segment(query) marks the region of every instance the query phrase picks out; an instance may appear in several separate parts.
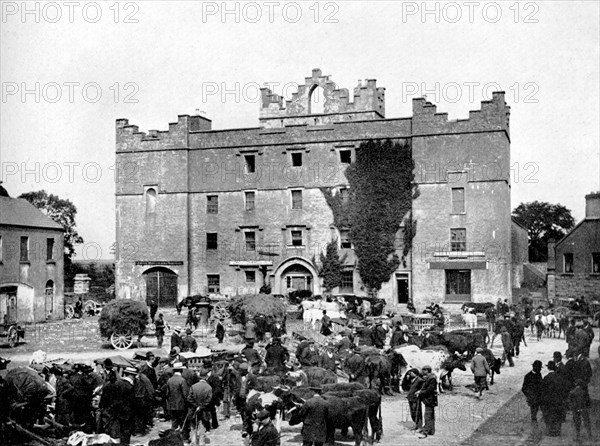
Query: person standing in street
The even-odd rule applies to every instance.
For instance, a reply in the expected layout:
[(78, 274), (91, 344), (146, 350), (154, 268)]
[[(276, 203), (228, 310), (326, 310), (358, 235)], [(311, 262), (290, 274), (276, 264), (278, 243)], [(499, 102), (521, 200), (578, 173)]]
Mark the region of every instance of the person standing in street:
[(323, 309), (323, 315), (321, 321), (321, 326), (320, 333), (324, 336), (329, 336), (332, 332), (331, 327), (332, 321), (331, 323), (331, 318), (327, 315), (327, 311)]
[(479, 392), (479, 397), (483, 396), (482, 395), (483, 389), (487, 389), (487, 376), (490, 372), (490, 368), (488, 363), (486, 359), (482, 354), (483, 348), (479, 347), (476, 349), (476, 353), (472, 360), (471, 369), (474, 375), (475, 383), (475, 392)]
[(587, 391), (587, 386), (584, 381), (579, 379), (575, 383), (574, 389), (569, 392), (569, 405), (573, 413), (573, 420), (576, 432), (576, 436), (575, 441), (578, 442), (581, 440), (580, 435), (582, 420), (587, 432), (588, 439), (592, 439), (591, 425), (589, 409), (590, 409), (591, 403), (589, 395)]
[(559, 376), (556, 372), (556, 367), (553, 361), (549, 361), (547, 365), (549, 372), (542, 380), (541, 403), (541, 407), (546, 427), (546, 435), (554, 437), (561, 435), (561, 427), (563, 420), (563, 415), (564, 405), (566, 402), (563, 398), (563, 389), (562, 382)]
[(219, 344), (223, 343), (224, 338), (225, 334), (225, 328), (223, 323), (223, 319), (222, 318), (218, 320), (215, 331), (215, 334)]
[(183, 427), (186, 405), (186, 400), (189, 392), (189, 388), (185, 380), (182, 376), (183, 364), (181, 363), (176, 363), (172, 366), (174, 374), (167, 382), (164, 387), (163, 395), (165, 395), (166, 401), (166, 406), (172, 423), (171, 425), (172, 429), (177, 429)]
[(506, 327), (502, 327), (501, 332), (501, 339), (503, 347), (502, 366), (506, 365), (505, 364), (507, 359), (510, 367), (514, 367), (514, 363), (512, 357), (512, 353), (513, 347), (512, 338)]
[(537, 413), (540, 409), (542, 394), (542, 381), (543, 379), (541, 374), (542, 362), (536, 359), (533, 363), (531, 371), (525, 375), (522, 387), (522, 391), (525, 395), (528, 404), (530, 408), (531, 420), (533, 423), (537, 423)]
[(407, 398), (409, 405), (411, 418), (415, 424), (411, 430), (417, 430), (422, 429), (422, 424), (423, 420), (421, 406), (417, 393), (421, 388), (424, 382), (418, 369), (414, 368), (407, 372), (408, 379), (410, 380), (410, 386), (408, 391)]
[(176, 347), (180, 348), (181, 350), (182, 344), (181, 331), (181, 327), (175, 327), (173, 332), (171, 336), (170, 348), (172, 349)]
[(266, 347), (266, 352), (265, 359), (266, 367), (272, 369), (276, 372), (283, 372), (287, 371), (285, 363), (289, 360), (289, 353), (287, 349), (281, 345), (281, 340), (278, 336), (272, 339), (272, 343)]
[(259, 425), (258, 430), (252, 436), (251, 446), (280, 446), (280, 436), (273, 424), (268, 411), (263, 409), (256, 415), (256, 419)]
[(162, 313), (158, 313), (158, 317), (155, 321), (155, 336), (156, 334), (158, 348), (161, 349), (164, 341), (165, 329), (166, 325), (167, 325), (165, 321)]
[(198, 347), (197, 341), (196, 340), (192, 335), (192, 329), (188, 327), (186, 330), (186, 336), (182, 339), (182, 343), (181, 352), (191, 352), (195, 353)]
[(311, 398), (307, 400), (299, 410), (299, 419), (303, 421), (302, 434), (302, 446), (322, 446), (326, 440), (327, 425), (326, 421), (328, 414), (328, 409), (325, 401), (317, 391)]
[(426, 366), (422, 367), (423, 384), (421, 388), (417, 393), (420, 401), (424, 406), (423, 426), (420, 432), (423, 435), (418, 438), (422, 439), (435, 434), (435, 408), (438, 404), (437, 395), (437, 389), (438, 385), (436, 377), (432, 372), (431, 366)]
[(155, 316), (157, 312), (158, 308), (158, 302), (157, 297), (153, 296), (148, 298), (147, 302), (150, 309), (150, 320), (153, 321), (155, 320)]

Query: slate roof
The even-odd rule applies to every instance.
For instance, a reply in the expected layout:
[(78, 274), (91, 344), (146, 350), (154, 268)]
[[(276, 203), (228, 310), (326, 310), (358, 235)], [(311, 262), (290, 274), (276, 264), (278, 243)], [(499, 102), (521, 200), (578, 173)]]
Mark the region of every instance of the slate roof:
[(61, 225), (55, 222), (27, 201), (23, 199), (19, 199), (6, 197), (0, 197), (0, 226), (4, 225), (17, 226), (40, 228), (61, 230), (65, 230)]

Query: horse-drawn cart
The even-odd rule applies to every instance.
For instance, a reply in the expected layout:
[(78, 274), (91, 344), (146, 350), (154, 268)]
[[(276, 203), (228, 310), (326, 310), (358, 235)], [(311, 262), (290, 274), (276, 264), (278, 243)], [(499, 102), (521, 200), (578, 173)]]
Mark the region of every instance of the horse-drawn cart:
[(12, 289), (5, 292), (0, 293), (0, 338), (5, 338), (10, 348), (15, 347), (19, 340), (24, 338), (25, 334), (25, 329), (18, 324), (17, 317), (17, 303), (16, 290), (15, 288), (14, 293)]

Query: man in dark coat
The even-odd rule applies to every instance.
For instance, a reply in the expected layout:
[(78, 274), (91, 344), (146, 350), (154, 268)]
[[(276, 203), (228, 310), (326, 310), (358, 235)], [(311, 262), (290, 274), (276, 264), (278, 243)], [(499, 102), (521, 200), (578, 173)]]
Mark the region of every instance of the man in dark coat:
[(94, 389), (93, 379), (89, 375), (91, 367), (81, 364), (75, 364), (73, 368), (74, 372), (70, 378), (70, 382), (73, 388), (70, 401), (74, 424), (86, 424), (85, 431), (92, 431), (92, 397)]
[(180, 335), (181, 331), (181, 327), (175, 327), (173, 332), (171, 336), (171, 341), (170, 348), (172, 349), (178, 346), (181, 350), (182, 344), (182, 339)]
[(235, 378), (235, 384), (233, 392), (236, 409), (242, 418), (242, 432), (247, 434), (247, 433), (251, 432), (251, 420), (247, 418), (246, 403), (246, 399), (248, 392), (256, 387), (257, 381), (255, 376), (250, 371), (250, 366), (246, 363), (241, 363), (238, 367), (237, 371), (234, 370)]
[(327, 404), (323, 398), (317, 392), (314, 396), (307, 400), (299, 410), (298, 416), (303, 422), (303, 426), (301, 431), (303, 440), (303, 446), (322, 446), (326, 440), (327, 430), (326, 420), (328, 416), (328, 411)]
[(438, 404), (437, 397), (437, 389), (438, 385), (436, 377), (432, 372), (431, 366), (424, 366), (421, 371), (423, 376), (423, 384), (421, 388), (417, 393), (419, 399), (424, 406), (424, 421), (423, 428), (419, 431), (424, 435), (420, 438), (426, 438), (427, 436), (435, 434), (435, 408)]
[(153, 296), (154, 297), (150, 297), (147, 299), (147, 303), (150, 309), (150, 320), (153, 321), (155, 320), (155, 316), (157, 312), (158, 308), (158, 302), (157, 297)]
[(393, 330), (393, 331), (390, 342), (390, 347), (393, 348), (401, 345), (405, 343), (404, 332), (402, 327), (402, 323), (401, 321), (397, 321)]
[(592, 438), (591, 426), (589, 410), (591, 405), (590, 397), (587, 391), (587, 385), (581, 380), (577, 380), (575, 383), (575, 388), (569, 392), (569, 405), (573, 413), (573, 420), (576, 431), (576, 436), (575, 441), (580, 442), (580, 434), (582, 419), (587, 432), (588, 438)]
[(595, 334), (591, 325), (588, 319), (587, 319), (582, 323), (584, 324), (583, 329), (588, 335), (588, 341), (583, 353), (586, 358), (588, 359), (591, 346), (592, 343), (595, 336)]
[(332, 321), (331, 323), (331, 318), (327, 315), (327, 311), (323, 309), (323, 315), (321, 321), (321, 326), (320, 333), (325, 336), (329, 336), (332, 332), (331, 327)]
[(280, 436), (272, 422), (268, 411), (263, 409), (255, 416), (259, 426), (258, 430), (253, 434), (251, 444), (253, 446), (280, 446)]
[(502, 327), (501, 332), (501, 338), (503, 346), (502, 365), (503, 367), (507, 359), (510, 367), (514, 367), (514, 363), (512, 358), (512, 354), (513, 348), (512, 338), (506, 327)]
[(532, 422), (537, 422), (537, 413), (540, 407), (542, 396), (542, 375), (541, 377), (542, 362), (536, 359), (532, 365), (533, 369), (525, 375), (522, 390), (526, 397), (527, 403), (530, 407), (531, 419)]
[(215, 334), (219, 344), (223, 342), (225, 334), (225, 330), (223, 322), (223, 319), (219, 319), (216, 326)]
[(252, 372), (256, 373), (262, 364), (262, 360), (258, 352), (254, 347), (254, 339), (247, 339), (246, 346), (242, 349), (240, 353), (247, 361), (251, 368)]
[(210, 386), (212, 390), (212, 396), (211, 401), (208, 408), (210, 412), (211, 416), (211, 425), (212, 429), (217, 429), (219, 425), (218, 421), (217, 412), (216, 408), (220, 405), (224, 397), (224, 385), (222, 379), (213, 372), (211, 372), (208, 377), (206, 381)]
[(309, 342), (309, 346), (302, 351), (299, 361), (302, 366), (309, 367), (313, 367), (318, 366), (319, 358), (319, 353), (316, 347), (314, 340), (311, 339)]
[(266, 349), (265, 363), (268, 368), (272, 368), (276, 371), (283, 371), (287, 370), (285, 362), (289, 360), (289, 353), (287, 349), (281, 345), (281, 338), (275, 337)]
[(407, 395), (407, 399), (409, 404), (411, 418), (416, 425), (411, 430), (418, 430), (422, 428), (422, 422), (423, 420), (421, 406), (417, 393), (421, 389), (424, 382), (418, 369), (415, 368), (408, 371), (407, 374), (411, 381), (409, 390)]
[(153, 419), (154, 387), (146, 375), (140, 372), (135, 375), (132, 371), (134, 399), (133, 408), (133, 415), (134, 434), (144, 435), (148, 432), (148, 427), (153, 424)]
[(383, 348), (385, 344), (387, 333), (387, 331), (383, 325), (381, 321), (378, 321), (375, 326), (372, 332), (372, 341), (374, 346), (379, 349)]
[(522, 340), (527, 347), (524, 336), (525, 325), (523, 320), (513, 317), (513, 325), (511, 335), (513, 346), (513, 350), (512, 352), (514, 356), (518, 358), (520, 353), (520, 344)]
[(542, 393), (541, 406), (546, 426), (546, 431), (548, 436), (560, 436), (563, 417), (564, 406), (566, 403), (563, 396), (563, 384), (560, 378), (556, 373), (556, 367), (553, 361), (549, 361), (547, 365), (549, 372), (542, 380)]
[(103, 410), (106, 423), (104, 431), (113, 438), (119, 438), (122, 445), (129, 445), (131, 436), (134, 397), (133, 388), (133, 380), (125, 374), (122, 379), (117, 378), (116, 372), (114, 370), (109, 373), (109, 381), (104, 385), (102, 395), (99, 404), (99, 408)]
[(66, 373), (59, 367), (55, 366), (52, 370), (56, 377), (56, 392), (55, 415), (55, 421), (64, 425), (69, 425), (71, 422), (71, 412), (70, 401), (73, 391), (73, 387)]
[(191, 352), (195, 353), (198, 347), (197, 341), (196, 340), (192, 335), (192, 329), (188, 327), (186, 330), (186, 335), (182, 340), (181, 352)]
[(319, 367), (336, 372), (337, 368), (336, 359), (334, 355), (333, 348), (332, 346), (327, 346), (325, 350), (319, 355), (319, 359), (318, 366)]
[(365, 361), (364, 357), (356, 351), (346, 359), (344, 368), (346, 372), (349, 376), (349, 381), (354, 382), (356, 381), (366, 385), (366, 380)]
[(179, 363), (173, 364), (174, 375), (168, 380), (164, 387), (163, 394), (166, 400), (166, 407), (169, 413), (172, 423), (172, 429), (176, 429), (183, 426), (184, 416), (185, 418), (186, 401), (189, 391), (189, 387), (182, 376), (183, 364)]
[(158, 382), (158, 380), (154, 366), (155, 356), (152, 352), (147, 352), (146, 357), (146, 361), (139, 367), (140, 373), (145, 374), (152, 384), (152, 386), (156, 389)]

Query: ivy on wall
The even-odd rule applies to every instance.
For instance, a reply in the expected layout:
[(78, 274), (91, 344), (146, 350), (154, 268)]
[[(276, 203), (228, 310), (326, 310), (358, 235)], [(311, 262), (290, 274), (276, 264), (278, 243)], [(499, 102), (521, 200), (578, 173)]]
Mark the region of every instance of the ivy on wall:
[(325, 254), (320, 253), (320, 262), (319, 275), (323, 280), (323, 286), (326, 292), (330, 292), (336, 287), (341, 286), (343, 265), (346, 256), (340, 259), (337, 246), (337, 240), (332, 240), (327, 245)]

